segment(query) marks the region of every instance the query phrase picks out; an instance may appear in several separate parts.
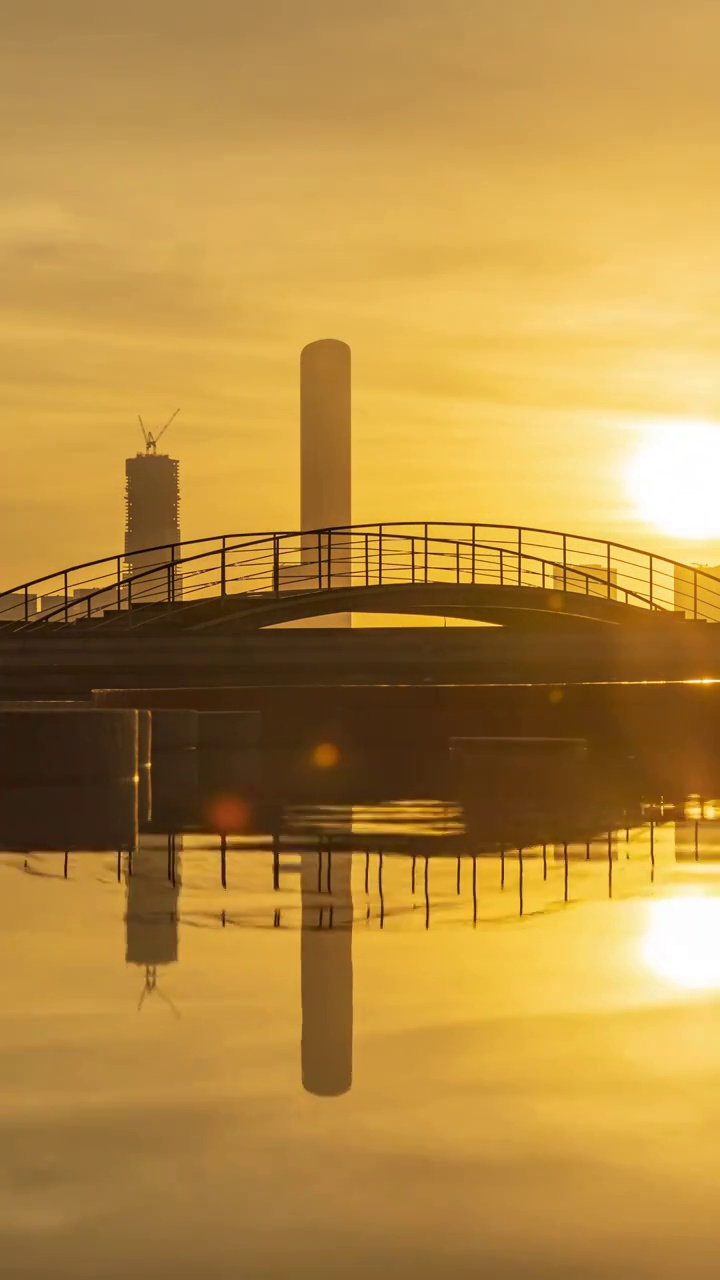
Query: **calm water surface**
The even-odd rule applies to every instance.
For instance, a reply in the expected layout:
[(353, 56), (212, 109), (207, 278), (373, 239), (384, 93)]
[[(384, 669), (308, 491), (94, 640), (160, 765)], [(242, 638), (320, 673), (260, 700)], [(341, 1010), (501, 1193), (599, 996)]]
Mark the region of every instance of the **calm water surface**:
[[(580, 844), (459, 858), (443, 852), (443, 821), (450, 840), (461, 818), (429, 804), (378, 810), (297, 810), (279, 852), (266, 843), (204, 836), (143, 836), (134, 855), (6, 852), (0, 856), (0, 1102), (2, 1133), (0, 1236), (3, 1277), (249, 1276), (717, 1276), (717, 1204), (720, 1197), (720, 846), (713, 811), (675, 813)], [(393, 831), (436, 841), (415, 854), (379, 853), (377, 838), (389, 822)], [(327, 852), (327, 835), (342, 831), (355, 850)]]

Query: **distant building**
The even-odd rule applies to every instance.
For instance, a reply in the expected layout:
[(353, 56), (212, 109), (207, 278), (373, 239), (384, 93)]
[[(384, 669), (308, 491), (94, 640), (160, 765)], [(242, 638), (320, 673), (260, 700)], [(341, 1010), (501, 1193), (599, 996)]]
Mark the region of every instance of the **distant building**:
[(608, 570), (606, 565), (598, 564), (580, 564), (565, 567), (555, 566), (553, 572), (553, 585), (555, 590), (574, 592), (595, 597), (609, 598), (615, 600), (619, 598), (617, 583), (617, 570), (611, 568), (608, 587)]
[(118, 608), (124, 608), (126, 604), (127, 590), (123, 582), (121, 583), (119, 592), (117, 584), (101, 590), (97, 588), (76, 589), (73, 594), (73, 618), (90, 616), (94, 618), (102, 617), (106, 610), (117, 611)]
[(51, 621), (65, 621), (66, 612), (68, 621), (74, 621), (81, 618), (102, 616), (104, 610), (109, 608), (116, 609), (118, 605), (118, 597), (117, 586), (98, 592), (92, 588), (76, 589), (67, 594), (57, 593), (42, 596), (39, 601), (39, 617), (49, 617)]
[(154, 600), (167, 600), (169, 583), (173, 588), (175, 599), (181, 595), (180, 574), (169, 575), (168, 565), (171, 559), (170, 550), (147, 550), (153, 548), (166, 548), (181, 541), (179, 518), (179, 463), (168, 456), (149, 451), (126, 460), (126, 513), (125, 556), (129, 576), (134, 576), (157, 565), (163, 568), (142, 578), (132, 586), (132, 604), (138, 604)]
[[(696, 615), (708, 620), (716, 622), (720, 621), (720, 566), (695, 565), (687, 566), (677, 564), (674, 568), (674, 609), (690, 618)], [(703, 571), (697, 576), (697, 596), (696, 598), (695, 569)], [(717, 579), (717, 588), (707, 578)]]
[(24, 621), (26, 617), (26, 608), (29, 619), (36, 614), (38, 605), (38, 596), (29, 592), (27, 598), (24, 592), (14, 592), (0, 597), (0, 623)]
[(39, 611), (41, 615), (55, 614), (58, 621), (63, 621), (65, 606), (67, 606), (68, 614), (71, 618), (78, 615), (71, 610), (75, 600), (71, 591), (67, 596), (62, 593), (57, 593), (41, 596), (39, 603)]

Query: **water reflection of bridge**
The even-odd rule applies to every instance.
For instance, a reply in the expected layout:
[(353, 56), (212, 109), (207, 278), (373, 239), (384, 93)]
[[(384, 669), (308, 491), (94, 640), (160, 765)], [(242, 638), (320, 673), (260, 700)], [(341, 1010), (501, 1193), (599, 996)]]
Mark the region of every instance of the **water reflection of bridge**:
[[(314, 841), (278, 843), (270, 838), (222, 838), (207, 832), (183, 837), (182, 877), (177, 836), (168, 836), (164, 845), (155, 837), (151, 848), (117, 856), (117, 879), (127, 890), (127, 963), (158, 967), (178, 961), (178, 928), (195, 923), (227, 930), (246, 928), (328, 931), (357, 927), (397, 928), (491, 924), (560, 905), (645, 892), (681, 863), (720, 864), (720, 820), (703, 817), (701, 807), (691, 803), (680, 818), (658, 811), (640, 825), (617, 827), (596, 833), (591, 839), (561, 841), (522, 847), (509, 844), (475, 853), (426, 841), (411, 851), (396, 848), (387, 836), (335, 844), (324, 835)], [(105, 855), (36, 853), (23, 858), (29, 871), (58, 874), (71, 881)], [(15, 855), (0, 854), (3, 862)]]
[[(198, 831), (141, 837), (138, 849), (111, 856), (114, 877), (128, 892), (127, 958), (130, 963), (165, 964), (177, 961), (177, 938), (151, 939), (152, 928), (159, 923), (176, 929), (182, 920), (205, 917), (225, 929), (233, 926), (331, 929), (348, 920), (347, 903), (353, 902), (352, 923), (374, 922), (381, 926), (427, 907), (427, 922), (442, 918), (447, 907), (473, 906), (465, 921), (475, 923), (516, 915), (523, 902), (510, 906), (503, 896), (512, 887), (528, 887), (527, 875), (549, 888), (548, 905), (557, 901), (558, 871), (562, 874), (561, 900), (582, 902), (584, 887), (599, 888), (598, 869), (625, 864), (641, 877), (640, 886), (657, 881), (658, 872), (681, 863), (720, 864), (720, 804), (692, 799), (684, 805), (646, 804), (642, 817), (587, 834), (522, 845), (507, 841), (476, 847), (465, 832), (398, 832), (383, 826), (383, 830), (350, 830), (350, 817), (342, 830), (341, 813), (323, 805), (322, 830), (232, 837)], [(84, 869), (107, 863), (109, 855), (81, 851), (58, 853), (0, 852), (0, 863), (17, 863), (37, 875), (48, 874), (70, 881), (84, 876)], [(484, 898), (487, 911), (476, 910)], [(583, 865), (592, 878), (583, 879)], [(616, 876), (613, 888), (623, 888)]]
[[(427, 837), (416, 845), (396, 844), (390, 836), (319, 836), (312, 841), (258, 842), (255, 837), (224, 841), (204, 834), (185, 838), (185, 899), (187, 912), (198, 917), (209, 910), (202, 900), (221, 890), (208, 913), (223, 928), (237, 927), (330, 929), (347, 925), (352, 904), (352, 923), (406, 926), (410, 920), (429, 928), (432, 923), (480, 924), (517, 917), (539, 891), (542, 907), (646, 890), (679, 862), (720, 863), (720, 820), (695, 815), (692, 802), (678, 818), (671, 807), (650, 806), (642, 824), (609, 828), (581, 840), (568, 839), (529, 846), (502, 844), (476, 852)], [(193, 864), (203, 871), (195, 881)]]
[[(298, 930), (301, 934), (302, 1078), (305, 1090), (322, 1097), (338, 1096), (351, 1089), (353, 1065), (353, 936), (359, 929), (396, 930), (495, 926), (582, 903), (647, 895), (649, 888), (672, 884), (678, 862), (720, 863), (720, 809), (694, 800), (682, 808), (647, 806), (642, 823), (611, 827), (582, 840), (569, 839), (527, 847), (503, 845), (477, 853), (458, 846), (453, 830), (404, 831), (400, 851), (397, 829), (374, 830), (379, 818), (364, 811), (356, 832), (348, 809), (323, 810), (320, 832), (309, 810), (294, 815), (281, 840), (272, 835), (229, 838), (201, 832), (182, 836), (182, 875), (178, 835), (145, 837), (137, 851), (118, 855), (112, 870), (125, 894), (126, 962), (145, 973), (139, 1006), (152, 994), (176, 1009), (164, 980), (179, 959), (181, 931), (194, 928), (219, 929), (229, 936), (238, 929)], [(54, 869), (57, 858), (68, 881), (96, 874), (100, 858), (107, 879), (108, 855), (78, 854), (30, 854), (22, 865), (15, 854), (0, 855), (37, 874), (60, 874)], [(407, 812), (403, 826), (415, 825)]]

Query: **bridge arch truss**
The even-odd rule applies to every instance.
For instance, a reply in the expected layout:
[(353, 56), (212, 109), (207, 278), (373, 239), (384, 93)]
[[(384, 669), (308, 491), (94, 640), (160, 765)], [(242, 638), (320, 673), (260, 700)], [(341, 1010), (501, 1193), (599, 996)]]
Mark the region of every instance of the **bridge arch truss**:
[(320, 530), (227, 534), (133, 552), (135, 571), (130, 573), (123, 554), (78, 564), (22, 584), (0, 595), (0, 628), (23, 631), (52, 624), (97, 629), (121, 626), (132, 629), (173, 624), (191, 630), (217, 626), (230, 619), (236, 624), (256, 627), (341, 611), (440, 613), (481, 621), (512, 622), (558, 618), (610, 624), (674, 614), (706, 622), (720, 621), (720, 580), (704, 570), (627, 545), (552, 530), (480, 523), (406, 523), (361, 524)]

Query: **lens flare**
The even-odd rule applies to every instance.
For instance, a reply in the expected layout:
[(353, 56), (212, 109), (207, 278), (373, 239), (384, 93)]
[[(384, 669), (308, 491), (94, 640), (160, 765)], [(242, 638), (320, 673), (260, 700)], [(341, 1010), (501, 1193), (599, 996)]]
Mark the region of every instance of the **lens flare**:
[(250, 820), (250, 806), (240, 797), (229, 795), (223, 795), (214, 799), (209, 810), (209, 821), (213, 830), (221, 834), (226, 834), (230, 833), (239, 834), (247, 830)]
[(340, 757), (340, 752), (336, 745), (332, 743), (320, 743), (314, 750), (312, 756), (313, 762), (318, 768), (325, 769), (329, 769), (336, 766)]

